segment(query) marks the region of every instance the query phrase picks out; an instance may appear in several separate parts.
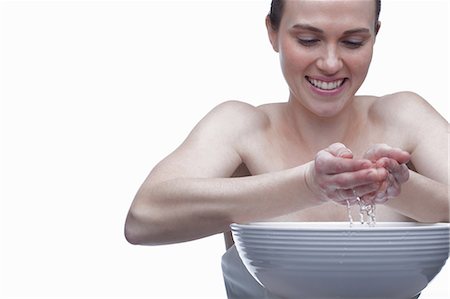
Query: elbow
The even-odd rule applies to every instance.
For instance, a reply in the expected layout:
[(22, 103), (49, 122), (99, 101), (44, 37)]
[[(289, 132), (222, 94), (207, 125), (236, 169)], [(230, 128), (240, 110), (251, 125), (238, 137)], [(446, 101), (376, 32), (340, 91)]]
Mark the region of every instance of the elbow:
[(127, 231), (127, 227), (125, 227), (125, 232), (124, 234), (125, 238), (129, 244), (136, 245), (142, 245), (139, 241), (139, 239), (134, 236), (133, 233), (128, 230)]
[(157, 225), (153, 223), (152, 219), (148, 215), (144, 217), (141, 213), (134, 211), (130, 209), (125, 222), (124, 231), (124, 235), (127, 242), (133, 245), (158, 245), (157, 239), (158, 239)]
[(160, 245), (170, 243), (170, 240), (167, 239), (169, 234), (167, 232), (168, 228), (167, 218), (167, 214), (163, 212), (166, 208), (157, 206), (159, 205), (135, 202), (132, 205), (127, 215), (124, 227), (124, 234), (126, 241), (133, 245), (145, 245), (149, 246)]
[(159, 235), (157, 220), (158, 218), (157, 207), (148, 194), (144, 197), (137, 194), (127, 214), (124, 227), (124, 236), (127, 242), (133, 245), (157, 245), (158, 233)]
[(125, 224), (124, 231), (124, 235), (127, 242), (133, 245), (143, 245), (142, 238), (142, 237), (139, 233), (139, 228), (136, 222), (136, 219), (133, 219), (131, 212), (130, 212), (127, 217)]
[(130, 226), (125, 226), (125, 229), (124, 234), (125, 238), (129, 244), (136, 245), (142, 245), (139, 239), (134, 232), (128, 227)]

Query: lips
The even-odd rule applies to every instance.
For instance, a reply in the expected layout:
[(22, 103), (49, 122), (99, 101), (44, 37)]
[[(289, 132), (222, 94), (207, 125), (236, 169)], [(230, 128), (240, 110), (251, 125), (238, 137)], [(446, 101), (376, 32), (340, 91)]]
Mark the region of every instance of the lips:
[(329, 91), (335, 90), (342, 86), (346, 79), (339, 79), (332, 81), (323, 81), (318, 79), (314, 79), (310, 77), (306, 76), (306, 80), (312, 85), (320, 90)]

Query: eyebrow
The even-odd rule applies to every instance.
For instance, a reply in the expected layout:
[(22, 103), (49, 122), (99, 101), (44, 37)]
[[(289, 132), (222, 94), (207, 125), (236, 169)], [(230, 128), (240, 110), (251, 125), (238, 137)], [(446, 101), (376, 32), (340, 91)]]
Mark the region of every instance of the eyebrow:
[(323, 33), (324, 31), (311, 25), (298, 23), (292, 26), (293, 29), (302, 29), (318, 33)]
[[(313, 26), (306, 24), (299, 23), (292, 26), (293, 29), (301, 29), (310, 31), (323, 34), (324, 32), (323, 30)], [(343, 34), (344, 35), (349, 35), (359, 33), (370, 33), (370, 31), (368, 28), (360, 27), (362, 28), (357, 28), (344, 31)]]
[(356, 28), (354, 29), (349, 30), (345, 31), (344, 30), (344, 35), (347, 35), (359, 33), (370, 33), (370, 30), (367, 28)]

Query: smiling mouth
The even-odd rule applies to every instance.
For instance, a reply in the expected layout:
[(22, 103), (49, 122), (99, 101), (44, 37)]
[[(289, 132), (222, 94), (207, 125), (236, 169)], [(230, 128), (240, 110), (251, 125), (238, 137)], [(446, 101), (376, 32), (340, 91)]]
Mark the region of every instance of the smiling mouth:
[(307, 76), (305, 77), (308, 82), (315, 87), (322, 90), (328, 90), (326, 91), (334, 90), (338, 88), (343, 84), (346, 79), (341, 79), (334, 81), (327, 82), (311, 78)]

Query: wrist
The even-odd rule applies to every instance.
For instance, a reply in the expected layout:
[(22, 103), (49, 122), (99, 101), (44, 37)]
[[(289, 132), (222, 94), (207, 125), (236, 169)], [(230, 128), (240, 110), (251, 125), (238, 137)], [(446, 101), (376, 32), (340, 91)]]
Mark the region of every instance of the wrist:
[(317, 182), (315, 178), (315, 161), (310, 161), (310, 162), (304, 165), (304, 181), (305, 187), (308, 191), (309, 192), (308, 197), (309, 197), (318, 204), (320, 204), (328, 201), (327, 197), (323, 195)]

